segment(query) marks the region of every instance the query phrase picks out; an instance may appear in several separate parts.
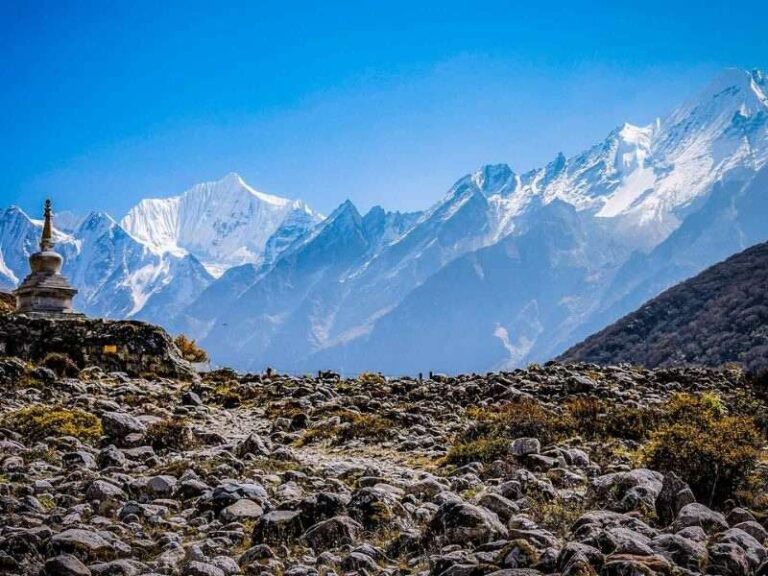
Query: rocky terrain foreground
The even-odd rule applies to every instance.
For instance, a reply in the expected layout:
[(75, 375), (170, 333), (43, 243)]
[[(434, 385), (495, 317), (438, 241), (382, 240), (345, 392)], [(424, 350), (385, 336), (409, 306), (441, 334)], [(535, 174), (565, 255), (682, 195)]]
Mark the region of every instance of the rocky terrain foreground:
[(564, 574), (768, 574), (765, 521), (764, 408), (762, 385), (734, 368), (721, 370), (547, 365), (509, 373), (391, 380), (370, 374), (344, 380), (331, 373), (312, 377), (215, 372), (191, 382), (156, 377), (134, 378), (96, 368), (79, 369), (59, 357), (40, 367), (7, 357), (0, 364), (0, 573), (51, 576), (173, 574), (216, 576), (240, 574), (422, 574), (452, 576)]

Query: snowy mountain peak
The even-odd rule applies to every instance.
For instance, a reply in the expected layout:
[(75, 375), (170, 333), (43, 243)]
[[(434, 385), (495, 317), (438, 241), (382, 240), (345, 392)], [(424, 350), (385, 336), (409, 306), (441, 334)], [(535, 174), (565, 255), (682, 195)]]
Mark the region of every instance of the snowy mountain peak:
[(511, 194), (515, 191), (519, 183), (517, 176), (513, 170), (506, 164), (496, 164), (494, 165), (487, 165), (471, 175), (472, 182), (487, 196)]
[(646, 158), (650, 155), (653, 136), (656, 130), (656, 123), (645, 127), (641, 127), (626, 123), (617, 131), (617, 142), (613, 166), (616, 171), (620, 173), (630, 172), (643, 166)]
[(341, 221), (351, 222), (358, 224), (362, 221), (362, 217), (354, 204), (351, 200), (347, 199), (335, 209), (327, 219), (327, 224), (329, 226)]
[(239, 174), (235, 172), (230, 172), (218, 181), (205, 182), (197, 184), (185, 192), (182, 196), (193, 195), (200, 195), (204, 197), (214, 195), (236, 195), (240, 193), (245, 192), (257, 198), (263, 202), (279, 207), (283, 207), (293, 202), (288, 199), (268, 194), (258, 191), (247, 184)]
[(98, 228), (110, 228), (117, 225), (117, 223), (110, 215), (105, 212), (99, 211), (92, 211), (84, 218), (82, 220), (76, 229), (77, 233), (80, 234), (86, 231)]
[(167, 198), (143, 200), (127, 213), (120, 223), (129, 234), (158, 253), (169, 253), (179, 256), (192, 253), (211, 273), (218, 276), (229, 267), (246, 263), (258, 263), (263, 259), (266, 243), (293, 211), (299, 210), (309, 215), (311, 224), (322, 219), (303, 202), (262, 193), (251, 187), (236, 173), (231, 173), (216, 181), (197, 184), (181, 194)]

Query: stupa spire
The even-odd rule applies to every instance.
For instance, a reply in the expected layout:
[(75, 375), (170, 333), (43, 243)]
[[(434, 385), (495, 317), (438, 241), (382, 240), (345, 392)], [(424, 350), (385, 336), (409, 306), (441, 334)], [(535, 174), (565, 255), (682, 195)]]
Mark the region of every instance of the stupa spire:
[(44, 206), (44, 222), (40, 245), (41, 252), (53, 249), (54, 244), (52, 240), (52, 203), (50, 199), (46, 199)]

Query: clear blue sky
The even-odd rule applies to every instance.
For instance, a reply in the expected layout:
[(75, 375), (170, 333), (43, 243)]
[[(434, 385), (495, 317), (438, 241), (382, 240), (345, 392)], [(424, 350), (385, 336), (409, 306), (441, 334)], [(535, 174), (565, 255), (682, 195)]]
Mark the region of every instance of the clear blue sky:
[(54, 197), (58, 209), (104, 209), (119, 217), (140, 197), (172, 195), (197, 182), (238, 170), (256, 189), (306, 200), (325, 213), (348, 197), (364, 210), (377, 203), (391, 209), (418, 209), (433, 203), (460, 176), (485, 163), (506, 162), (520, 172), (543, 164), (560, 151), (570, 155), (601, 139), (621, 122), (646, 123), (666, 113), (723, 67), (768, 67), (768, 2), (746, 1), (733, 8), (730, 2), (497, 2), (399, 2), (315, 2), (33, 1), (0, 3), (0, 206), (15, 203), (34, 212), (46, 194)]

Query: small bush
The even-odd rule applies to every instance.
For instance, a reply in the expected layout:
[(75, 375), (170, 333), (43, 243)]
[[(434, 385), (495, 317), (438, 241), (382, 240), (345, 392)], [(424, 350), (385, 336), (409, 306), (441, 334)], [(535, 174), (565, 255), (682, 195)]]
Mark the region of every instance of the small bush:
[(559, 536), (564, 539), (569, 536), (571, 526), (590, 509), (590, 503), (585, 499), (576, 497), (566, 498), (535, 497), (530, 499), (531, 506), (528, 512), (534, 521), (553, 531)]
[(182, 451), (192, 449), (196, 444), (195, 438), (186, 420), (179, 418), (170, 418), (150, 425), (147, 430), (146, 436), (151, 446), (156, 450), (171, 450)]
[(467, 416), (474, 421), (467, 431), (459, 436), (450, 450), (445, 460), (450, 463), (461, 464), (473, 461), (490, 462), (507, 456), (510, 440), (521, 437), (535, 437), (545, 444), (565, 438), (575, 430), (575, 422), (569, 413), (560, 414), (545, 407), (534, 399), (522, 398), (502, 405), (489, 408), (479, 408), (475, 407), (467, 409)]
[(700, 394), (680, 393), (673, 394), (662, 408), (662, 419), (666, 422), (670, 423), (685, 422), (705, 424), (724, 415), (727, 411), (721, 397), (711, 391)]
[(307, 430), (298, 444), (304, 445), (316, 441), (329, 440), (336, 445), (356, 439), (373, 440), (384, 440), (390, 437), (394, 425), (391, 421), (377, 415), (363, 414), (350, 411), (343, 411), (339, 415), (342, 422), (338, 424), (334, 423), (324, 423)]
[(221, 405), (226, 408), (234, 408), (259, 398), (264, 394), (263, 388), (253, 383), (241, 383), (237, 380), (228, 380), (226, 381), (218, 381), (209, 393), (211, 401)]
[(496, 460), (506, 458), (509, 452), (510, 441), (505, 438), (484, 438), (486, 437), (457, 443), (451, 446), (446, 457), (446, 462), (452, 464), (461, 465), (476, 461), (485, 462), (492, 462)]
[(574, 426), (580, 434), (590, 438), (602, 437), (605, 433), (605, 415), (607, 408), (604, 402), (592, 396), (573, 398), (565, 403), (565, 412), (572, 421)]
[(183, 334), (179, 334), (173, 341), (181, 353), (182, 357), (189, 362), (196, 363), (207, 362), (209, 358), (207, 352), (197, 345), (195, 340), (190, 339)]
[(761, 434), (751, 418), (740, 416), (727, 416), (723, 404), (716, 395), (707, 393), (701, 395), (677, 394), (665, 405), (663, 416), (664, 422), (651, 436), (650, 440), (640, 453), (646, 467), (666, 473), (673, 471), (689, 484), (698, 499), (711, 505), (720, 503), (731, 496), (753, 470), (758, 459), (762, 442)]
[(657, 425), (659, 418), (658, 410), (651, 408), (644, 408), (609, 404), (595, 397), (589, 396), (570, 399), (565, 405), (565, 413), (572, 422), (576, 433), (590, 439), (619, 439), (637, 441), (646, 439)]
[(51, 352), (46, 355), (42, 361), (42, 365), (50, 369), (60, 377), (69, 377), (74, 378), (78, 377), (80, 370), (76, 363), (67, 355), (62, 353)]
[(79, 410), (72, 410), (41, 405), (34, 405), (17, 410), (6, 415), (2, 420), (3, 425), (19, 433), (26, 439), (33, 441), (38, 441), (53, 436), (73, 436), (83, 441), (93, 442), (102, 436), (102, 426), (100, 420), (92, 414)]
[(503, 437), (510, 439), (522, 437), (535, 437), (545, 444), (556, 441), (571, 434), (574, 429), (574, 423), (572, 417), (567, 414), (559, 414), (545, 407), (534, 399), (524, 398), (493, 408), (469, 408), (466, 414), (475, 421), (475, 425), (467, 432), (466, 439), (476, 439), (484, 436)]
[(617, 439), (630, 440), (638, 442), (647, 439), (659, 423), (660, 413), (657, 409), (625, 406), (617, 406), (610, 409), (605, 415), (604, 428), (604, 437), (611, 439)]

